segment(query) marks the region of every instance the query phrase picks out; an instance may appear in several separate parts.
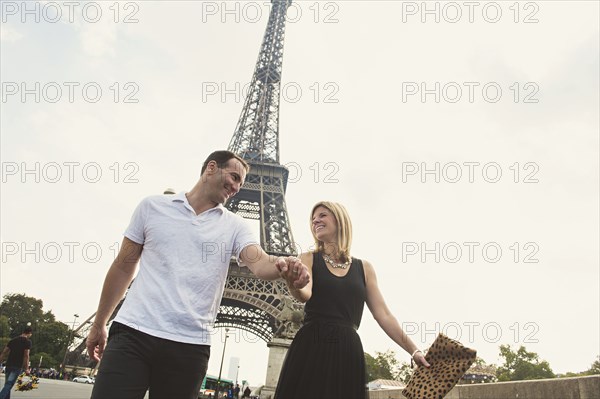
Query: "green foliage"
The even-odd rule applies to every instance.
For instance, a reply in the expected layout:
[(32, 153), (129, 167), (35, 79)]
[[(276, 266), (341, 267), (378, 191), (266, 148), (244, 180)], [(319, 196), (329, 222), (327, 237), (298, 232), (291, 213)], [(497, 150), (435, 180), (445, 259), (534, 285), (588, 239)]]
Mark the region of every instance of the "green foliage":
[(594, 361), (588, 370), (581, 372), (576, 373), (572, 372), (568, 372), (560, 376), (563, 377), (578, 377), (583, 376), (596, 375), (600, 374), (600, 356), (597, 356), (596, 360)]
[(54, 357), (62, 359), (71, 333), (68, 326), (65, 323), (54, 321), (41, 324), (34, 330), (34, 333), (31, 339), (36, 352), (44, 352), (53, 355)]
[(377, 379), (376, 375), (377, 375), (375, 363), (375, 358), (368, 353), (365, 352), (364, 355), (365, 359), (365, 363), (366, 375), (367, 382), (373, 381), (373, 380)]
[(403, 362), (402, 363), (398, 369), (398, 372), (395, 380), (403, 382), (404, 384), (408, 384), (409, 381), (412, 376), (413, 373), (413, 369), (410, 364)]
[(497, 370), (497, 376), (499, 381), (509, 381), (526, 380), (552, 378), (556, 377), (547, 361), (540, 360), (538, 355), (533, 352), (528, 352), (523, 345), (515, 352), (511, 349), (509, 345), (500, 345), (500, 356), (504, 359), (504, 363)]
[(0, 306), (0, 315), (1, 315), (7, 318), (9, 326), (9, 336), (12, 338), (18, 336), (27, 325), (27, 323), (35, 324), (37, 320), (43, 319), (42, 301), (22, 294), (6, 294)]
[(597, 356), (596, 360), (593, 362), (590, 368), (590, 369), (585, 372), (586, 375), (596, 375), (600, 374), (600, 356)]
[(9, 337), (10, 337), (10, 328), (9, 321), (8, 317), (5, 316), (0, 313), (0, 338)]
[[(49, 361), (55, 362), (55, 359), (62, 359), (71, 333), (68, 326), (64, 323), (56, 321), (55, 317), (51, 311), (43, 312), (43, 301), (33, 297), (29, 297), (24, 294), (6, 294), (3, 298), (0, 308), (0, 343), (3, 343), (2, 348), (5, 346), (9, 339), (8, 337), (13, 338), (21, 334), (24, 328), (30, 323), (33, 330), (31, 356), (38, 354), (43, 354), (48, 356)], [(32, 360), (31, 365), (38, 364)], [(39, 356), (37, 360), (39, 363)]]
[[(58, 368), (59, 362), (51, 355), (47, 353), (43, 352), (37, 352), (36, 354), (31, 356), (30, 361), (32, 368), (39, 368), (37, 367), (46, 368)], [(41, 367), (40, 365), (41, 362)]]
[(399, 363), (395, 356), (395, 351), (389, 350), (384, 353), (375, 351), (376, 356), (374, 357), (367, 353), (365, 353), (365, 361), (366, 365), (367, 381), (372, 381), (377, 379), (394, 380), (398, 377), (399, 370), (400, 368)]

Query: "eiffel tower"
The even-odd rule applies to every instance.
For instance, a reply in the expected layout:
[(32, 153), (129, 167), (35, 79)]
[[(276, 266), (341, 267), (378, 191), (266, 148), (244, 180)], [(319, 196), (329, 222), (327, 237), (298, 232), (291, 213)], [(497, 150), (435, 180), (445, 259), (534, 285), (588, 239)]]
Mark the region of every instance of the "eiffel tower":
[[(279, 161), (279, 112), (286, 12), (292, 0), (272, 0), (271, 12), (246, 100), (228, 149), (239, 155), (249, 163), (251, 168), (241, 189), (226, 205), (229, 210), (246, 218), (259, 221), (261, 245), (269, 255), (286, 256), (296, 254), (285, 198), (289, 171)], [(265, 281), (257, 279), (244, 268), (239, 268), (235, 262), (231, 262), (224, 295), (216, 322), (217, 326), (239, 327), (253, 332), (267, 341), (270, 349), (266, 383), (260, 397), (269, 397), (274, 391), (286, 351), (299, 326), (304, 306), (293, 299), (283, 281)]]
[[(261, 245), (269, 255), (287, 256), (296, 254), (285, 199), (288, 176), (288, 169), (279, 163), (279, 108), (286, 14), (292, 0), (273, 0), (270, 15), (247, 97), (228, 149), (244, 158), (250, 164), (251, 169), (241, 190), (225, 205), (229, 210), (246, 218), (259, 221)], [(257, 279), (246, 267), (242, 268), (232, 259), (223, 297), (214, 327), (231, 327), (251, 332), (266, 342), (270, 350), (266, 384), (261, 397), (266, 397), (274, 391), (285, 353), (300, 324), (304, 306), (290, 295), (286, 285), (282, 280), (268, 281)], [(85, 340), (95, 313), (84, 321), (74, 332), (74, 338), (65, 357), (67, 365), (93, 366), (85, 353)], [(111, 315), (111, 322), (123, 301)], [(173, 194), (169, 189), (165, 194)]]

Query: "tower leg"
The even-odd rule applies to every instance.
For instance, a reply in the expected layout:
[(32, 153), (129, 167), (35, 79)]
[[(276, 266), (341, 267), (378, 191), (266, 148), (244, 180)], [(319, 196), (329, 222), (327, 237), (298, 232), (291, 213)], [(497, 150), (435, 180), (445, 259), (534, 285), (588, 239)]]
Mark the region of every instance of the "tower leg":
[(293, 340), (282, 338), (273, 338), (267, 345), (269, 349), (269, 355), (266, 382), (261, 392), (261, 399), (272, 399), (276, 388), (282, 366), (288, 349), (292, 341)]

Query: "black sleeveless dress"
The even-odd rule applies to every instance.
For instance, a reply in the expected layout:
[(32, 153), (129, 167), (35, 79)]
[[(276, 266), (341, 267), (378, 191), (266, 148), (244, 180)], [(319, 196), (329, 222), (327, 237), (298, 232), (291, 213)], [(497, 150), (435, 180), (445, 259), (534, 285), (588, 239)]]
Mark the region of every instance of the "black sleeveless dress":
[(334, 276), (328, 269), (320, 253), (314, 253), (313, 259), (312, 277), (313, 281), (312, 296), (305, 306), (305, 315), (304, 324), (295, 337), (286, 355), (275, 393), (275, 399), (366, 399), (366, 384), (364, 354), (361, 341), (356, 331), (360, 324), (366, 298), (366, 286), (362, 261), (354, 257), (347, 274), (343, 277)]

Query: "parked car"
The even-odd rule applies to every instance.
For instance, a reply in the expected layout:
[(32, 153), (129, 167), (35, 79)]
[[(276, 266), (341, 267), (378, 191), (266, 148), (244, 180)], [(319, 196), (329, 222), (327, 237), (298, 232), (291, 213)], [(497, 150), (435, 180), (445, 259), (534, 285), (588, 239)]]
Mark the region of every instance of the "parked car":
[(73, 379), (73, 382), (81, 383), (85, 383), (92, 384), (94, 383), (94, 379), (93, 379), (88, 376), (82, 375), (84, 376), (78, 376)]

